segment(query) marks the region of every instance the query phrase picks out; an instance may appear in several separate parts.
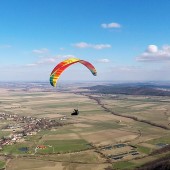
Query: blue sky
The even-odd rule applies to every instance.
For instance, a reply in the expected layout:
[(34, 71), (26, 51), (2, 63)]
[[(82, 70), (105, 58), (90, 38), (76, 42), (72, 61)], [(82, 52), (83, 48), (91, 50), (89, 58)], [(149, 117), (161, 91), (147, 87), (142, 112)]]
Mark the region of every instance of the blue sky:
[(66, 58), (75, 57), (90, 61), (96, 68), (98, 72), (98, 77), (93, 77), (86, 68), (78, 64), (73, 66), (63, 73), (61, 80), (80, 80), (101, 81), (105, 80), (114, 81), (122, 80), (120, 81), (166, 80), (170, 80), (170, 50), (170, 1), (168, 0), (0, 0), (0, 81), (20, 80), (29, 81), (40, 81), (38, 80), (48, 81), (50, 73), (55, 65)]

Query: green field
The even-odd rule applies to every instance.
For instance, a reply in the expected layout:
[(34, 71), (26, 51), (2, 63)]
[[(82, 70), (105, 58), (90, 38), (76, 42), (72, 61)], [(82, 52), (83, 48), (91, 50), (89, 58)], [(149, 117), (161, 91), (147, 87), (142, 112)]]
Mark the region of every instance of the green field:
[[(18, 155), (17, 154), (21, 155), (24, 154), (22, 155), (34, 153), (34, 148), (35, 150), (36, 145), (30, 144), (32, 145), (28, 144), (20, 143), (21, 144), (8, 145), (4, 147), (3, 148), (3, 149), (0, 153), (3, 153), (7, 155), (12, 155), (10, 154), (14, 155)], [(28, 147), (29, 148), (28, 152), (22, 151), (19, 149), (21, 148), (25, 147), (23, 148)]]
[(0, 161), (0, 169), (3, 168), (4, 168), (5, 164), (5, 162), (4, 161)]
[(113, 164), (113, 169), (118, 169), (122, 170), (125, 169), (123, 170), (127, 169), (128, 169), (128, 170), (136, 167), (137, 165), (131, 162), (125, 161), (123, 162), (118, 162)]
[(152, 150), (150, 148), (138, 145), (136, 146), (138, 151), (142, 153), (147, 154), (151, 153)]
[(88, 144), (85, 140), (79, 139), (81, 140), (76, 139), (78, 140), (48, 140), (43, 142), (43, 145), (47, 146), (46, 149), (41, 149), (41, 150), (39, 149), (37, 153), (43, 153), (41, 154), (50, 153), (59, 153), (74, 152), (88, 149), (89, 147), (90, 149), (90, 145), (88, 145)]

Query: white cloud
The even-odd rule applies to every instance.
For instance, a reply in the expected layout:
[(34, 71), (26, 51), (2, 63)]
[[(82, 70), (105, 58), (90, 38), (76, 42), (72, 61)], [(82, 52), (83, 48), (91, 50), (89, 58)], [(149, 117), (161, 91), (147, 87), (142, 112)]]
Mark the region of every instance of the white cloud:
[(31, 67), (38, 65), (34, 63), (32, 64), (26, 64), (26, 66)]
[(56, 62), (57, 58), (43, 58), (36, 63), (38, 64), (51, 64)]
[(77, 58), (73, 55), (69, 54), (67, 55), (59, 55), (58, 57), (62, 59), (75, 58)]
[(102, 63), (109, 63), (111, 61), (108, 59), (100, 59), (98, 60), (97, 61), (97, 62)]
[(111, 45), (109, 44), (96, 44), (95, 46), (94, 44), (92, 48), (98, 49), (111, 48)]
[(113, 22), (111, 23), (106, 24), (106, 23), (101, 24), (101, 27), (104, 28), (120, 28), (122, 26), (118, 23)]
[(0, 47), (1, 49), (6, 48), (11, 48), (13, 46), (9, 45), (5, 44), (7, 45), (0, 45)]
[(78, 48), (88, 48), (89, 46), (89, 44), (85, 42), (79, 42), (81, 43), (76, 43), (74, 46)]
[(84, 42), (82, 42), (74, 44), (75, 47), (80, 48), (91, 48), (99, 50), (106, 48), (111, 48), (111, 45), (109, 44), (92, 44)]
[(156, 45), (149, 45), (145, 51), (146, 52), (144, 52), (135, 59), (138, 61), (143, 62), (147, 62), (162, 61), (166, 61), (170, 60), (170, 45), (166, 45), (159, 49), (158, 48)]
[(46, 48), (41, 48), (43, 49), (36, 49), (32, 51), (33, 53), (38, 54), (45, 54), (49, 52), (50, 51)]
[(56, 62), (56, 64), (61, 60), (69, 58), (73, 58), (71, 57), (75, 58), (75, 56), (71, 55), (57, 55), (59, 56), (51, 57), (45, 57), (39, 58), (39, 60), (34, 63), (27, 64), (26, 66), (31, 67), (33, 67), (41, 65), (46, 65), (55, 64)]
[(158, 51), (158, 47), (155, 45), (150, 45), (148, 46), (146, 51), (150, 53), (156, 53)]

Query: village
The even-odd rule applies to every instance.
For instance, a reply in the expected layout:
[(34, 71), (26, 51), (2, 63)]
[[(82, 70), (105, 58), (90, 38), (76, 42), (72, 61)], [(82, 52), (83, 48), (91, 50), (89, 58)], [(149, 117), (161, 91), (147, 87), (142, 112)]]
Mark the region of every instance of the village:
[[(13, 114), (2, 112), (0, 114), (0, 119), (2, 122), (4, 121), (8, 123), (1, 127), (1, 131), (4, 132), (9, 132), (9, 135), (2, 135), (0, 139), (0, 149), (2, 150), (4, 146), (8, 145), (12, 145), (17, 143), (21, 143), (25, 141), (25, 137), (27, 136), (31, 136), (35, 135), (42, 130), (51, 130), (52, 128), (56, 128), (57, 126), (61, 126), (65, 124), (63, 121), (67, 119), (65, 115), (58, 120), (43, 118), (37, 118), (29, 116), (20, 116), (16, 114)], [(129, 158), (129, 154), (133, 156), (138, 157), (139, 153), (136, 149), (131, 146), (124, 144), (118, 144), (116, 145), (110, 145), (102, 146), (95, 149), (97, 151), (107, 159), (114, 162), (115, 159), (115, 161), (123, 158), (128, 156)], [(43, 149), (47, 147), (43, 145), (39, 145), (35, 148), (35, 152), (36, 154), (38, 148)], [(24, 152), (28, 151), (28, 148), (24, 147), (19, 149), (24, 149)], [(93, 145), (92, 144), (92, 148), (95, 148)], [(126, 152), (122, 152), (125, 151), (126, 149)]]
[(9, 122), (9, 123), (4, 125), (1, 129), (2, 132), (9, 132), (9, 135), (5, 135), (0, 138), (0, 149), (1, 149), (6, 145), (12, 145), (18, 142), (23, 142), (25, 136), (34, 135), (41, 131), (39, 130), (52, 129), (53, 127), (62, 126), (62, 123), (55, 120), (44, 118), (37, 118), (29, 116), (20, 116), (15, 114), (11, 114), (3, 112), (0, 112), (0, 120)]

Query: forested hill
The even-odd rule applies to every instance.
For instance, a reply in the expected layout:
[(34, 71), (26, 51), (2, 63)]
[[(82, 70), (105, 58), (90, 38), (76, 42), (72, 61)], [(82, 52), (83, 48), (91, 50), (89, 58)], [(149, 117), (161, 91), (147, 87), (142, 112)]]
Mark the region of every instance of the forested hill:
[(132, 84), (117, 84), (115, 85), (98, 85), (89, 87), (85, 87), (85, 88), (90, 90), (94, 93), (111, 94), (118, 94), (135, 95), (142, 95), (159, 96), (170, 96), (170, 86), (160, 85), (141, 85), (136, 84), (130, 85)]

